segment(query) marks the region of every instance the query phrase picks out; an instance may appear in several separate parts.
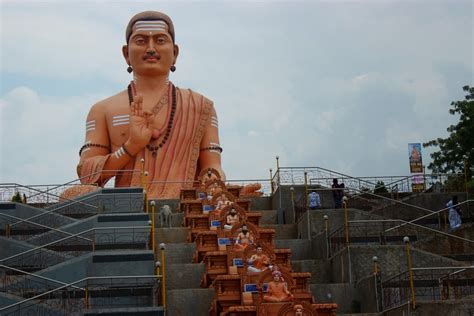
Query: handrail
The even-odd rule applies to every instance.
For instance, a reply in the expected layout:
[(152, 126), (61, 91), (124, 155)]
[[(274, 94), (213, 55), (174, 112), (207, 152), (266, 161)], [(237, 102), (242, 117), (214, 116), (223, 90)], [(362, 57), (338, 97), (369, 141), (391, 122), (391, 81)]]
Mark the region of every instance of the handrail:
[[(34, 219), (40, 217), (53, 213), (63, 208), (68, 207), (69, 207), (77, 202), (78, 203), (83, 204), (87, 206), (90, 206), (95, 209), (98, 209), (98, 206), (97, 206), (79, 201), (74, 201), (70, 204), (66, 204), (61, 206), (60, 207), (51, 209), (52, 210), (44, 211), (43, 213), (35, 215), (26, 219), (16, 222), (11, 225), (12, 227), (26, 220)], [(100, 191), (95, 191), (98, 192)], [(98, 195), (100, 194), (99, 192)]]
[[(0, 308), (0, 312), (11, 308), (37, 299), (43, 296), (50, 294), (68, 287), (72, 287), (72, 286), (82, 282), (86, 282), (90, 280), (105, 279), (145, 279), (149, 278), (158, 279), (162, 278), (162, 275), (140, 275), (134, 276), (128, 275), (130, 276), (107, 276), (91, 277), (87, 277), (70, 283), (57, 288), (18, 302), (15, 303), (2, 308)], [(86, 289), (80, 289), (84, 291)]]
[[(441, 231), (428, 227), (421, 225), (409, 222), (399, 219), (393, 219), (391, 220), (358, 220), (348, 221), (348, 223), (360, 223), (381, 222), (404, 222), (406, 226), (407, 225), (411, 225), (417, 227), (436, 233), (444, 235), (448, 237), (461, 240), (470, 243), (474, 243), (474, 240), (472, 240), (461, 237), (454, 235)], [(342, 229), (344, 226), (344, 224), (334, 231)], [(382, 232), (387, 232), (387, 230), (386, 230)]]
[[(129, 229), (148, 229), (151, 227), (147, 226), (125, 226), (123, 227), (95, 227), (81, 232), (61, 239), (55, 241), (44, 245), (33, 248), (18, 254), (16, 254), (7, 258), (1, 259), (0, 258), (0, 262), (3, 262), (7, 260), (13, 259), (20, 256), (37, 250), (42, 249), (55, 244), (59, 242), (67, 240), (74, 237), (77, 237), (86, 233), (97, 230), (111, 230), (116, 229), (114, 230)], [(93, 242), (93, 240), (89, 239), (88, 240), (88, 241)]]
[(441, 209), (430, 214), (424, 215), (420, 217), (410, 221), (406, 222), (406, 223), (399, 226), (393, 227), (389, 229), (386, 230), (386, 232), (400, 227), (405, 225), (408, 223), (412, 223), (420, 220), (430, 216), (439, 214), (440, 213), (450, 209), (452, 207), (459, 206), (467, 203), (474, 202), (474, 200), (466, 200), (462, 202), (452, 206)]
[[(46, 277), (36, 274), (25, 271), (15, 268), (0, 264), (0, 268), (2, 268), (10, 270), (17, 272), (19, 272), (23, 274), (41, 279), (52, 282), (57, 283), (63, 285), (67, 285), (67, 283), (57, 280)], [(81, 290), (85, 290), (84, 289), (79, 287), (73, 286), (73, 287)]]
[[(57, 232), (72, 236), (73, 236), (73, 234), (66, 231), (62, 231), (62, 230), (45, 225), (29, 221), (30, 220), (23, 220), (23, 222), (34, 225), (51, 230)], [(2, 216), (15, 219), (16, 220), (22, 220), (22, 219), (15, 216), (10, 215), (2, 213), (0, 213), (0, 216)], [(86, 238), (81, 237), (79, 238), (86, 239), (89, 241), (91, 241)], [(11, 224), (10, 227), (12, 227)]]
[[(403, 202), (402, 201), (390, 198), (380, 195), (370, 192), (365, 192), (361, 190), (352, 188), (344, 188), (348, 190), (353, 190), (359, 193), (367, 194), (373, 196), (389, 201), (396, 204), (399, 204), (417, 209), (431, 213), (426, 216), (428, 216), (432, 215), (436, 212), (429, 209), (418, 206)], [(358, 198), (360, 197), (356, 197), (354, 198)], [(351, 198), (350, 196), (349, 199)]]
[[(30, 187), (15, 183), (15, 185), (20, 187), (25, 188), (39, 192), (38, 194), (44, 194), (46, 193), (58, 198), (61, 196), (52, 193), (48, 193), (49, 189), (48, 191), (43, 191)], [(90, 205), (86, 203), (67, 198), (64, 198), (64, 200), (66, 200), (73, 203), (73, 204), (77, 203), (86, 205), (87, 206), (98, 208), (96, 206)], [(60, 209), (59, 207), (58, 209)]]

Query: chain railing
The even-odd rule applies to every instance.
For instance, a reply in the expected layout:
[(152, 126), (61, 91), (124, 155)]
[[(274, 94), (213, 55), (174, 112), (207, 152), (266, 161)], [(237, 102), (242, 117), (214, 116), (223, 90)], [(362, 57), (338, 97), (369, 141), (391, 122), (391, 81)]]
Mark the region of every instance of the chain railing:
[[(417, 302), (424, 301), (437, 301), (449, 299), (458, 299), (474, 294), (474, 265), (467, 267), (441, 267), (413, 268), (411, 269), (413, 277), (414, 296)], [(412, 295), (410, 287), (410, 275), (409, 271), (405, 271), (381, 282), (382, 293), (383, 309), (386, 310), (404, 305), (410, 302)]]
[(160, 285), (161, 275), (138, 275), (136, 276), (118, 276), (96, 277), (89, 277), (64, 285), (55, 288), (13, 304), (0, 308), (0, 315), (81, 315), (88, 308), (147, 307), (158, 306), (160, 298)]
[(112, 249), (147, 249), (149, 241), (150, 227), (146, 226), (135, 226), (131, 227), (97, 227), (69, 236), (0, 260), (1, 264), (30, 272), (41, 270), (54, 265), (67, 261), (67, 260), (95, 250)]

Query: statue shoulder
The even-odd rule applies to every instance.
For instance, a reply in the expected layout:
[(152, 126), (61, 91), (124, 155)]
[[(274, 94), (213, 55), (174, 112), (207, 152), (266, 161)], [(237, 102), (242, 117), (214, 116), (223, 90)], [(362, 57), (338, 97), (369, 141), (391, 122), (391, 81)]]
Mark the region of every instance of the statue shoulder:
[(99, 101), (92, 106), (89, 113), (93, 113), (97, 115), (103, 114), (104, 115), (119, 107), (125, 106), (126, 108), (128, 105), (128, 96), (126, 91), (122, 91), (114, 95)]
[(214, 102), (202, 94), (195, 91), (191, 89), (186, 89), (180, 88), (179, 91), (183, 98), (183, 100), (191, 99), (195, 102), (212, 108), (214, 107), (213, 103)]

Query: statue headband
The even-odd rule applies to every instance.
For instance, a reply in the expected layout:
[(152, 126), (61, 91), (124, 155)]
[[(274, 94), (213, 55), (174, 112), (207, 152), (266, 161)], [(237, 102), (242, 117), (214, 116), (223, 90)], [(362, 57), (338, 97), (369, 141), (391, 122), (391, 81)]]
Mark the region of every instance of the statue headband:
[(162, 31), (168, 33), (168, 26), (164, 21), (160, 20), (151, 20), (149, 21), (138, 21), (134, 24), (135, 32), (139, 32), (142, 31), (146, 32), (157, 31)]
[[(132, 29), (135, 25), (135, 29), (139, 28), (144, 29), (148, 31), (152, 31), (158, 28), (165, 31), (169, 33), (174, 43), (175, 41), (175, 34), (173, 22), (169, 16), (161, 12), (155, 11), (144, 11), (133, 16), (130, 20), (127, 26), (125, 34), (127, 44), (132, 33)], [(148, 30), (151, 28), (153, 30)]]

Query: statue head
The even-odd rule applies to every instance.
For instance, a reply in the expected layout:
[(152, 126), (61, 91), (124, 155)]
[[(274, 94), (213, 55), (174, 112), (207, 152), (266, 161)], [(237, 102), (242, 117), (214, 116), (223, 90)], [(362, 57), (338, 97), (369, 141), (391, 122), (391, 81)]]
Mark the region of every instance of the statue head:
[(233, 208), (230, 210), (230, 214), (233, 216), (235, 216), (237, 214), (237, 210), (236, 212), (235, 208)]
[(282, 279), (282, 273), (280, 271), (276, 270), (275, 269), (272, 273), (272, 276), (275, 282), (280, 282)]
[(296, 306), (295, 304), (293, 308), (295, 315), (296, 316), (302, 316), (303, 314), (303, 306), (300, 304), (296, 304)]
[(245, 225), (243, 225), (242, 227), (242, 231), (245, 235), (248, 231), (248, 227)]
[(179, 49), (175, 42), (175, 33), (173, 23), (169, 16), (163, 13), (155, 11), (144, 11), (133, 16), (129, 22), (126, 29), (126, 45), (123, 46), (122, 51), (127, 64), (131, 66), (136, 74), (143, 75), (168, 75), (171, 67), (175, 64), (179, 53)]
[(261, 253), (263, 252), (263, 248), (259, 245), (257, 245), (256, 248), (256, 252), (260, 254)]

